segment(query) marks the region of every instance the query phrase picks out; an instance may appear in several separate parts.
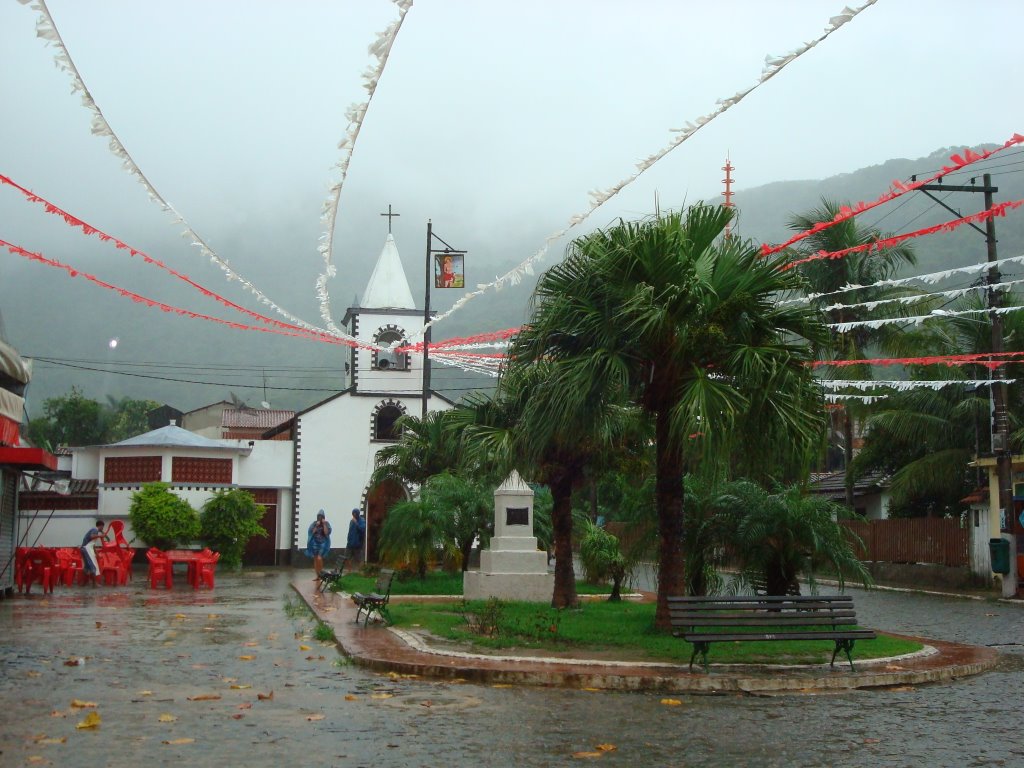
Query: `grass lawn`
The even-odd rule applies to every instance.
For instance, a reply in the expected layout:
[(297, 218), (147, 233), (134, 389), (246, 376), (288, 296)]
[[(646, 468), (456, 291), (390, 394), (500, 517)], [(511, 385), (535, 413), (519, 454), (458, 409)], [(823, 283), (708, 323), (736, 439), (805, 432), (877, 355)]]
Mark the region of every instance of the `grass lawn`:
[[(587, 601), (578, 609), (557, 610), (539, 604), (496, 601), (452, 601), (409, 602), (391, 601), (389, 608), (395, 626), (427, 631), (438, 638), (464, 646), (466, 650), (515, 652), (524, 649), (556, 652), (586, 652), (598, 657), (688, 664), (693, 646), (653, 627), (655, 607), (654, 603)], [(835, 647), (832, 640), (713, 643), (707, 657), (711, 663), (828, 663)], [(392, 595), (448, 595), (460, 599), (462, 591), (462, 573), (429, 572), (427, 579), (394, 580)], [(875, 640), (857, 641), (853, 653), (854, 661), (904, 654), (922, 649), (920, 643), (880, 634)], [(371, 592), (376, 578), (347, 573), (339, 585), (343, 591)], [(467, 621), (467, 615), (473, 623), (496, 626), (493, 634), (479, 634)], [(580, 594), (593, 586), (577, 584)], [(835, 663), (847, 663), (841, 652)], [(609, 587), (597, 587), (599, 591), (609, 592)]]
[[(429, 571), (425, 579), (396, 577), (392, 587), (392, 595), (443, 595), (461, 597), (463, 590), (463, 577), (462, 572)], [(373, 591), (376, 578), (372, 576), (364, 576), (357, 573), (347, 573), (342, 578), (337, 588), (342, 591), (367, 593)], [(611, 589), (610, 585), (596, 585), (577, 582), (577, 594), (610, 594)]]

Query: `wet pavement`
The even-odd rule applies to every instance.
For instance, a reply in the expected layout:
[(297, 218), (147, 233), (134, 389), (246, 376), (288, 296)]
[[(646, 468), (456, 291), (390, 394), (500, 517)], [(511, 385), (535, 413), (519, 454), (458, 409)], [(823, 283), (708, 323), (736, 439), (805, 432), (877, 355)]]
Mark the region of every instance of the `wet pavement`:
[[(994, 671), (946, 683), (816, 695), (755, 696), (596, 691), (405, 677), (361, 668), (311, 637), (315, 622), (290, 587), (293, 572), (282, 570), (260, 575), (219, 575), (215, 591), (150, 591), (137, 574), (132, 586), (117, 588), (61, 588), (54, 594), (0, 600), (0, 765), (123, 766), (133, 765), (472, 766), (482, 765), (557, 766), (587, 759), (628, 766), (1024, 766), (1024, 743), (1014, 735), (1024, 677), (1024, 605), (890, 592), (854, 592), (864, 624), (891, 631), (996, 647), (1000, 657)], [(76, 728), (94, 711), (101, 717), (98, 728)]]

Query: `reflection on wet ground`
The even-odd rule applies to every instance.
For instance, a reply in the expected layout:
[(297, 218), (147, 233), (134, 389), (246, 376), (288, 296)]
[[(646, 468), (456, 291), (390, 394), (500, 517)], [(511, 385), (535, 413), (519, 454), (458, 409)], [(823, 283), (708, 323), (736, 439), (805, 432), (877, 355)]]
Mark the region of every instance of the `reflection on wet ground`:
[[(0, 600), (0, 765), (196, 765), (553, 766), (572, 762), (573, 753), (595, 752), (597, 745), (615, 745), (595, 761), (632, 766), (976, 766), (1024, 764), (1024, 744), (1007, 734), (1012, 706), (1024, 684), (1024, 609), (1021, 605), (893, 593), (856, 593), (858, 611), (872, 627), (1002, 648), (1003, 656), (997, 671), (951, 684), (820, 696), (684, 696), (488, 686), (375, 674), (347, 664), (333, 646), (312, 640), (313, 620), (295, 601), (289, 590), (290, 570), (221, 577), (214, 592), (149, 591), (141, 580), (121, 589), (59, 589), (54, 595)], [(98, 729), (76, 728), (94, 710), (102, 718)]]

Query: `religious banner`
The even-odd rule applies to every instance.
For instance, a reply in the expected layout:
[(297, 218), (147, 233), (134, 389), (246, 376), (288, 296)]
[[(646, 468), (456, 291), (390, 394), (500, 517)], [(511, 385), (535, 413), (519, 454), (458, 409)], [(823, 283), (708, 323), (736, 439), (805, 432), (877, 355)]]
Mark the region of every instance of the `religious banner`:
[(465, 288), (464, 253), (448, 252), (450, 253), (434, 253), (435, 288)]

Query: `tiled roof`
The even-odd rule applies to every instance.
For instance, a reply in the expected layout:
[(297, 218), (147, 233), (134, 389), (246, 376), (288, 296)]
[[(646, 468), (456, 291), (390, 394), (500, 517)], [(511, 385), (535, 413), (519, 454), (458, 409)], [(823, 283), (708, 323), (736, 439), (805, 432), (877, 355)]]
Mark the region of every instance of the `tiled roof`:
[[(845, 473), (841, 471), (833, 473), (812, 473), (809, 490), (814, 493), (845, 493)], [(854, 487), (855, 492), (874, 492), (889, 486), (888, 477), (883, 473), (877, 471), (856, 479)]]
[(221, 425), (226, 428), (234, 428), (271, 429), (282, 424), (295, 416), (295, 411), (286, 410), (254, 409), (240, 409), (232, 408), (223, 410)]
[(157, 447), (184, 447), (218, 449), (234, 449), (235, 447), (218, 440), (213, 440), (183, 429), (177, 426), (171, 425), (139, 435), (106, 447), (130, 447), (134, 446)]

